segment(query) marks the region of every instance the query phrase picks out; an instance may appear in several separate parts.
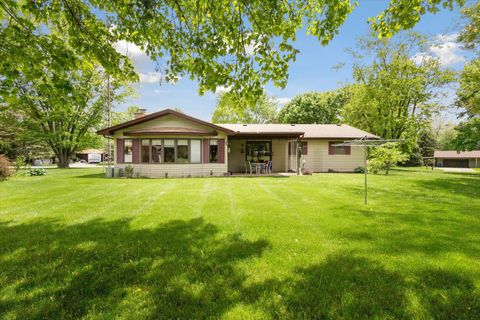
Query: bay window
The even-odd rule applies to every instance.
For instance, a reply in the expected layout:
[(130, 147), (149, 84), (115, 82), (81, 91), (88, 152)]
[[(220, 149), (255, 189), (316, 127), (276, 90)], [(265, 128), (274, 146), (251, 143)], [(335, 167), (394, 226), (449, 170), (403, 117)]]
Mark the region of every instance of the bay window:
[(188, 153), (189, 145), (189, 141), (186, 139), (179, 140), (181, 139), (177, 140), (176, 159), (176, 163), (188, 163), (189, 161), (189, 151)]
[(133, 152), (132, 139), (124, 139), (124, 162), (127, 163), (132, 163), (133, 157)]
[(160, 139), (153, 139), (152, 138), (151, 143), (152, 163), (161, 163), (162, 155), (161, 157), (162, 149), (162, 140)]
[(149, 163), (150, 161), (150, 140), (148, 139), (142, 139), (141, 142), (141, 162), (144, 163)]
[(164, 162), (167, 163), (175, 163), (175, 140), (173, 139), (165, 139), (164, 141), (163, 139), (164, 145)]
[(201, 140), (190, 140), (190, 163), (200, 163), (201, 161)]
[(209, 140), (209, 162), (212, 163), (217, 163), (218, 161), (218, 140)]

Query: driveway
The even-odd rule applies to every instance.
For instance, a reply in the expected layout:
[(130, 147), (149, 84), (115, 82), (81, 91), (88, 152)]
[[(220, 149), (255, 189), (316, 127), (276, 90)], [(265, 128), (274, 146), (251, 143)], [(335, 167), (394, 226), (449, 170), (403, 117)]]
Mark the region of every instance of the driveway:
[(469, 173), (473, 173), (476, 171), (470, 168), (457, 168), (443, 167), (441, 168), (437, 168), (447, 172), (452, 172)]

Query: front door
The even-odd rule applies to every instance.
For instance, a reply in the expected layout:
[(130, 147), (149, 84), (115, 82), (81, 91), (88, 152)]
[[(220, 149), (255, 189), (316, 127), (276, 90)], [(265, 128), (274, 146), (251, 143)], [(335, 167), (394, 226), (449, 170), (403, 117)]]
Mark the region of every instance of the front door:
[(272, 160), (272, 145), (271, 141), (246, 141), (246, 161), (253, 162), (263, 162)]

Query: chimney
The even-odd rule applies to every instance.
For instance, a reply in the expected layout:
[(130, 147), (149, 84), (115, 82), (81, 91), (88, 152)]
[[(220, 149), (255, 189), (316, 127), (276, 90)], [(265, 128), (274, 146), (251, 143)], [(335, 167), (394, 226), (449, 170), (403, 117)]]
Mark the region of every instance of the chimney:
[(134, 112), (134, 119), (137, 119), (145, 116), (146, 114), (146, 109), (139, 109), (139, 111), (138, 112)]

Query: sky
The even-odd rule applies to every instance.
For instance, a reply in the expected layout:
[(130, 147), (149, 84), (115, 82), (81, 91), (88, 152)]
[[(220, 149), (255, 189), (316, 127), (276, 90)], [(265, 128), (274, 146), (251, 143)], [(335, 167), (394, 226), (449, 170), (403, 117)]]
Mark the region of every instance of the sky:
[[(300, 32), (294, 46), (300, 51), (295, 62), (291, 63), (289, 67), (289, 77), (287, 85), (283, 90), (268, 84), (265, 89), (267, 94), (276, 98), (279, 108), (297, 95), (309, 91), (326, 91), (340, 87), (351, 79), (352, 58), (345, 49), (354, 49), (357, 37), (365, 37), (371, 34), (370, 27), (367, 22), (367, 18), (375, 16), (388, 6), (388, 1), (378, 0), (360, 0), (359, 5), (350, 15), (333, 40), (326, 46), (321, 46), (317, 39)], [(166, 108), (179, 108), (187, 114), (208, 121), (215, 108), (216, 98), (216, 93), (208, 93), (203, 96), (199, 96), (197, 82), (184, 77), (174, 84), (160, 82), (160, 74), (155, 72), (155, 65), (137, 46), (122, 41), (117, 44), (117, 50), (131, 57), (140, 76), (140, 82), (134, 85), (136, 95), (115, 108), (119, 111), (124, 110), (129, 106), (136, 105), (146, 109), (149, 113), (159, 111)], [(461, 29), (460, 10), (457, 6), (453, 11), (443, 10), (434, 15), (426, 14), (412, 30), (426, 35), (436, 44), (425, 51), (413, 55), (411, 59), (418, 60), (431, 56), (439, 58), (444, 67), (459, 70), (468, 59), (469, 53), (464, 51), (454, 41), (456, 35)], [(340, 63), (345, 65), (339, 70), (332, 67)]]

